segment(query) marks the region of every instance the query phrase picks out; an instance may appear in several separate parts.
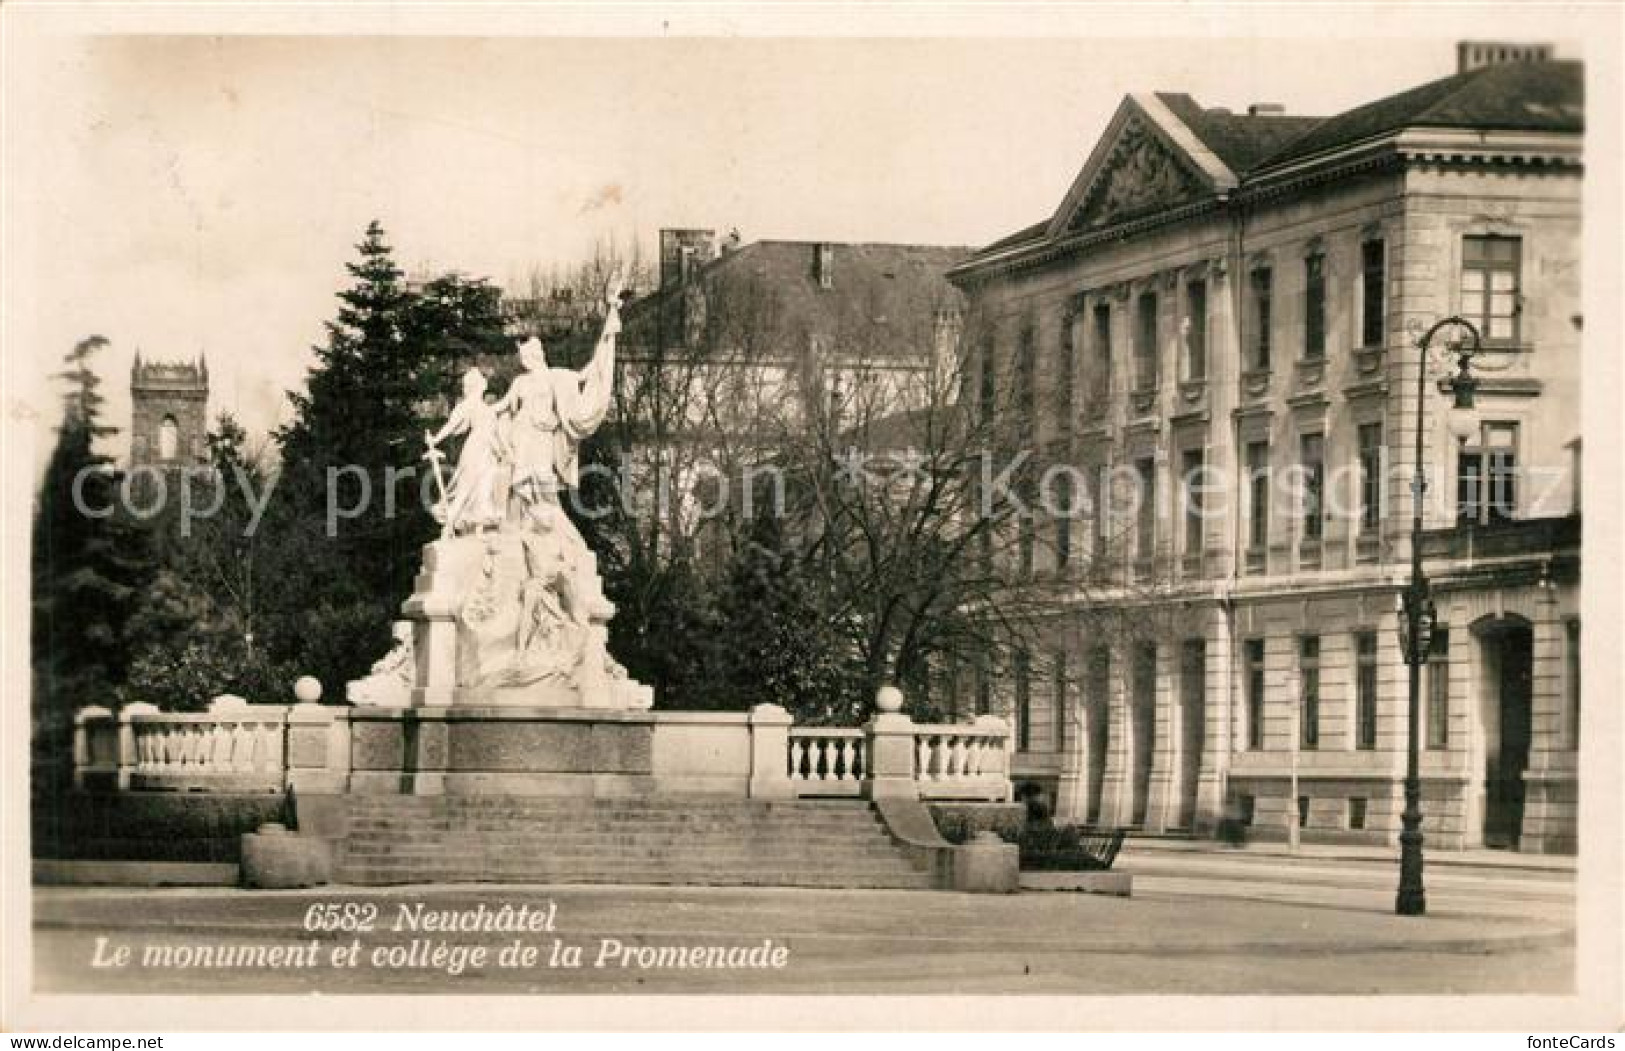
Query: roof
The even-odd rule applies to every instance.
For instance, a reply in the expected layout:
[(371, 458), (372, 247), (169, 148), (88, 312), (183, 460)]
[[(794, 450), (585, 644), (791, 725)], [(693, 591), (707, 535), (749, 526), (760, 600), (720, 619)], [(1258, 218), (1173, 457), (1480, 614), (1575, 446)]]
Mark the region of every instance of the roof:
[(1583, 131), (1583, 79), (1581, 62), (1564, 61), (1512, 63), (1487, 67), (1441, 79), (1359, 107), (1323, 121), (1269, 159), (1271, 165), (1306, 157), (1409, 127), (1445, 127), (1484, 131), (1547, 131), (1577, 133)]
[[(1480, 132), (1523, 131), (1578, 134), (1583, 131), (1583, 66), (1575, 61), (1539, 61), (1493, 65), (1446, 77), (1329, 117), (1235, 114), (1221, 108), (1204, 108), (1189, 94), (1159, 91), (1153, 96), (1127, 96), (1061, 208), (1064, 214), (1071, 199), (1089, 200), (1095, 186), (1124, 181), (1143, 187), (1155, 180), (1112, 169), (1114, 136), (1136, 116), (1160, 127), (1165, 146), (1197, 168), (1196, 155), (1203, 146), (1238, 178), (1241, 190), (1284, 167), (1412, 128), (1446, 128)], [(1059, 214), (986, 245), (954, 270), (956, 279), (995, 259), (1023, 256), (1061, 236), (1065, 219)], [(1190, 201), (1191, 190), (1165, 187), (1160, 191), (1146, 191), (1107, 217), (1104, 233), (1128, 221), (1150, 220)], [(1217, 201), (1229, 190), (1210, 179), (1206, 198)], [(1168, 168), (1153, 161), (1151, 174)], [(1164, 106), (1171, 117), (1157, 115)], [(1107, 194), (1124, 188), (1113, 184)], [(1133, 189), (1118, 196), (1135, 197)], [(1160, 206), (1154, 193), (1164, 193)]]
[(1235, 173), (1239, 176), (1251, 171), (1322, 122), (1325, 118), (1304, 116), (1234, 114), (1224, 109), (1204, 109), (1188, 94), (1158, 92), (1157, 97)]
[[(758, 280), (772, 293), (778, 324), (788, 331), (833, 335), (854, 320), (874, 330), (929, 336), (937, 309), (961, 310), (964, 295), (943, 277), (947, 270), (973, 253), (971, 247), (875, 243), (838, 243), (807, 241), (767, 240), (746, 244), (704, 264), (694, 279), (706, 284)], [(831, 284), (826, 289), (819, 280), (816, 259), (821, 244), (830, 247)], [(896, 348), (899, 353), (915, 357), (931, 348), (911, 339)], [(656, 301), (665, 291), (657, 291), (640, 303)], [(875, 352), (884, 352), (885, 342), (874, 344)]]

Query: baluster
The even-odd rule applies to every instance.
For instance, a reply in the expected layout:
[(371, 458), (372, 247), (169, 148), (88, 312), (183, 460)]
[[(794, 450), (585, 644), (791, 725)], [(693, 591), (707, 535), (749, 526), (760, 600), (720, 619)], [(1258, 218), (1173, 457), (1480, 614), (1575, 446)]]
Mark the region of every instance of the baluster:
[(988, 753), (988, 740), (983, 737), (976, 737), (969, 740), (970, 755), (967, 772), (969, 776), (980, 776), (984, 771)]
[(819, 738), (818, 743), (819, 765), (818, 781), (823, 782), (831, 779), (834, 772), (834, 755), (833, 742), (827, 738)]
[(929, 742), (928, 736), (922, 734), (916, 737), (916, 744), (917, 778), (923, 780), (931, 777)]
[(239, 770), (250, 772), (258, 769), (258, 759), (260, 731), (259, 725), (251, 723), (240, 723), (236, 728), (234, 755), (234, 767)]
[(852, 743), (853, 747), (853, 780), (860, 780), (867, 772), (867, 764), (864, 752), (864, 741), (860, 738), (855, 738)]
[(278, 736), (274, 725), (255, 723), (252, 728), (253, 747), (251, 752), (254, 768), (258, 771), (273, 770), (277, 762), (273, 752), (278, 742)]
[(255, 734), (257, 728), (254, 724), (242, 722), (227, 724), (230, 746), (227, 756), (229, 770), (236, 772), (245, 772), (253, 769)]
[(207, 727), (207, 766), (211, 772), (229, 772), (231, 766), (232, 726), (216, 723)]
[(803, 766), (806, 756), (806, 744), (804, 738), (791, 738), (789, 744), (789, 777), (795, 782), (803, 779)]

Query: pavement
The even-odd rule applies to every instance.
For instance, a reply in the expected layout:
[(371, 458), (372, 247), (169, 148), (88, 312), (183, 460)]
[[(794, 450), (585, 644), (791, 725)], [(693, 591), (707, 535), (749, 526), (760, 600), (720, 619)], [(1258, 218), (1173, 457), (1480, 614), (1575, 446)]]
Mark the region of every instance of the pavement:
[[(1429, 910), (1425, 917), (1397, 917), (1391, 909), (1398, 865), (1380, 853), (1348, 856), (1318, 848), (1288, 857), (1262, 848), (1234, 851), (1167, 849), (1131, 842), (1116, 867), (1135, 876), (1133, 898), (1051, 892), (993, 896), (921, 891), (834, 891), (757, 888), (467, 885), (265, 892), (218, 888), (35, 888), (35, 984), (38, 992), (243, 993), (1047, 993), (1560, 993), (1573, 989), (1574, 886), (1572, 869), (1436, 863), (1428, 872)], [(453, 911), (556, 905), (556, 930), (524, 934), (434, 933), (395, 929), (403, 907)], [(785, 948), (783, 967), (678, 968), (639, 948), (758, 947)], [(208, 949), (280, 946), (308, 947), (309, 966), (200, 966)], [(370, 932), (308, 932), (303, 925), (312, 904), (377, 908)], [(516, 944), (537, 951), (528, 962), (502, 951)], [(352, 966), (343, 954), (359, 943)], [(581, 954), (571, 967), (568, 946)]]
[[(1236, 857), (1364, 861), (1398, 865), (1399, 846), (1307, 844), (1292, 847), (1284, 842), (1251, 842), (1239, 847), (1227, 847), (1209, 838), (1132, 836), (1125, 841), (1124, 850), (1147, 853), (1211, 854)], [(1485, 848), (1426, 852), (1426, 864), (1430, 867), (1450, 869), (1465, 868), (1484, 868), (1502, 870), (1523, 870), (1571, 874), (1576, 871), (1577, 859), (1569, 855), (1543, 855)]]

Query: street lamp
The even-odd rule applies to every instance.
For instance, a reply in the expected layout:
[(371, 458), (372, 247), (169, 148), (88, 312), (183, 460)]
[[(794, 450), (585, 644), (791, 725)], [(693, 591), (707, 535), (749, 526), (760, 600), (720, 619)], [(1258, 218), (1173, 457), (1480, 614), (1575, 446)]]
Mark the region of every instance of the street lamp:
[(1444, 328), (1464, 328), (1470, 339), (1470, 347), (1453, 340), (1450, 346), (1457, 370), (1447, 383), (1455, 399), (1447, 422), (1452, 435), (1462, 441), (1471, 433), (1474, 390), (1477, 384), (1470, 371), (1470, 359), (1480, 351), (1480, 332), (1466, 318), (1451, 316), (1434, 323), (1419, 339), (1414, 475), (1412, 481), (1411, 573), (1409, 583), (1398, 598), (1399, 643), (1408, 669), (1408, 744), (1401, 835), (1400, 881), (1396, 899), (1396, 912), (1401, 915), (1423, 915), (1426, 910), (1423, 870), (1423, 836), (1421, 830), (1419, 750), (1420, 716), (1420, 673), (1431, 651), (1437, 614), (1422, 563), (1423, 500), (1427, 487), (1424, 468), (1423, 449), (1428, 350), (1434, 335)]

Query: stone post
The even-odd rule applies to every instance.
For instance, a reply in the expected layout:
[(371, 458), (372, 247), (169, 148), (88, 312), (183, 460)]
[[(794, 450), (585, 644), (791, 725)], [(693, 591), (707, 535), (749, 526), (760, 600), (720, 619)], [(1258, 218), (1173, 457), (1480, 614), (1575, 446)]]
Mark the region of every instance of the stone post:
[(135, 716), (158, 713), (158, 707), (145, 702), (135, 702), (124, 706), (118, 713), (118, 750), (116, 788), (121, 791), (130, 789), (134, 771), (138, 764), (136, 741), (132, 721)]
[(86, 772), (92, 761), (92, 753), (87, 722), (94, 720), (99, 721), (112, 718), (112, 713), (109, 709), (99, 706), (90, 706), (75, 712), (72, 747), (73, 759), (72, 783), (75, 789), (83, 789)]
[(865, 776), (864, 795), (872, 799), (919, 799), (918, 784), (915, 777), (915, 729), (911, 719), (901, 711), (903, 696), (896, 687), (886, 686), (877, 691), (875, 703), (876, 713), (866, 726), (868, 768)]
[(313, 703), (298, 703), (288, 708), (286, 754), (284, 758), (286, 783), (298, 792), (334, 793), (344, 791), (347, 786), (349, 770), (349, 711)]
[(750, 709), (748, 722), (750, 735), (750, 767), (748, 791), (749, 798), (788, 799), (793, 796), (787, 768), (788, 731), (794, 720), (784, 708), (773, 704), (759, 704)]
[(414, 623), (413, 654), (415, 663), (411, 696), (411, 707), (441, 707), (451, 705), (456, 687), (457, 641), (456, 615), (460, 605), (462, 583), (476, 568), (457, 564), (458, 547), (443, 541), (436, 541), (424, 546), (422, 569), (415, 582), (414, 593), (403, 603), (402, 616)]

